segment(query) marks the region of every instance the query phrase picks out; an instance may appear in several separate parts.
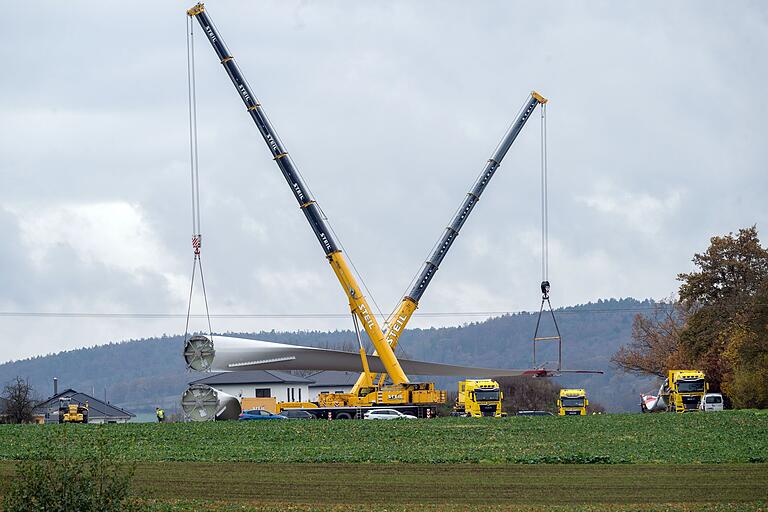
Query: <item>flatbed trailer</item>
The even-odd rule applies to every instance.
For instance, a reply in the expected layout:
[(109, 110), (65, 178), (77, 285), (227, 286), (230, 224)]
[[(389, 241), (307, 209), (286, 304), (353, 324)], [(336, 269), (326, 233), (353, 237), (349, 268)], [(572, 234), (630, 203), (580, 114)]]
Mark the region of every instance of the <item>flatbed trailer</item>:
[(279, 413), (285, 410), (293, 410), (306, 411), (313, 415), (318, 419), (338, 420), (351, 419), (363, 419), (365, 413), (372, 410), (381, 409), (392, 409), (407, 414), (426, 419), (437, 417), (437, 404), (424, 405), (426, 404), (397, 405), (389, 406), (385, 405), (375, 406), (364, 406), (352, 407), (348, 406), (330, 407), (294, 407), (280, 408), (278, 403)]

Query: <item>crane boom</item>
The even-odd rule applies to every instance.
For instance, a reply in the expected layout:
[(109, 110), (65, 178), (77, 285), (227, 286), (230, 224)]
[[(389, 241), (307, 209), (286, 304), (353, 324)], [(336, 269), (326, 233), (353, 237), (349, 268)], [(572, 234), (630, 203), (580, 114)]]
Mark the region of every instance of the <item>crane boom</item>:
[(291, 158), (242, 74), (207, 13), (201, 2), (187, 11), (188, 16), (196, 18), (220, 60), (262, 136), (291, 189), (347, 296), (353, 313), (359, 318), (394, 385), (409, 382), (397, 359), (391, 346), (386, 341), (379, 325), (359, 287), (320, 209), (297, 170)]
[[(386, 321), (387, 330), (386, 337), (387, 344), (394, 349), (406, 325), (415, 311), (422, 296), (477, 202), (520, 132), (532, 114), (537, 105), (547, 103), (547, 99), (533, 90), (516, 120), (510, 127), (486, 164), (474, 185), (467, 194), (462, 204), (436, 246), (429, 258), (424, 264), (411, 290), (402, 300), (399, 306)], [(361, 375), (354, 387), (353, 392), (363, 384), (366, 376)]]
[(449, 225), (435, 249), (424, 265), (413, 287), (405, 298), (417, 303), (420, 299), (433, 277), (439, 266), (458, 235), (461, 228), (465, 222), (511, 146), (538, 104), (548, 101), (535, 91), (532, 92), (526, 105), (522, 110), (516, 121), (511, 126), (487, 163), (473, 187), (468, 193), (463, 203)]

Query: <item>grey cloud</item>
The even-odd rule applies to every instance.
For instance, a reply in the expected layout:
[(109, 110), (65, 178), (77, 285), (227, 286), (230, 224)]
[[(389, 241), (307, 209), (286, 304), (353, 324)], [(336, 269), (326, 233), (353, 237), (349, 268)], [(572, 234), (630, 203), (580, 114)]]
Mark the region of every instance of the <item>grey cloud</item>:
[[(543, 2), (532, 16), (529, 5), (489, 1), (471, 6), (457, 2), (317, 3), (274, 1), (210, 3), (212, 16), (382, 309), (394, 305), (532, 87), (549, 96), (551, 236), (558, 245), (551, 271), (558, 304), (581, 302), (609, 294), (664, 297), (677, 287), (674, 278), (712, 235), (768, 220), (765, 132), (768, 106), (765, 99), (768, 10), (761, 2), (737, 8), (713, 2), (648, 3), (641, 5)], [(183, 5), (138, 1), (127, 14), (123, 4), (49, 1), (34, 8), (22, 3), (8, 7), (11, 20), (0, 55), (8, 70), (0, 81), (0, 206), (8, 208), (120, 202), (141, 208), (149, 235), (162, 242), (163, 265), (180, 265), (177, 274), (186, 276), (191, 265)], [(216, 310), (264, 313), (345, 312), (343, 295), (263, 144), (205, 40), (197, 34), (197, 62), (206, 275)], [(532, 119), (516, 143), (423, 300), (423, 310), (516, 309), (538, 306), (538, 119)], [(10, 249), (0, 257), (8, 272), (0, 296), (7, 309), (75, 308), (176, 311), (180, 300), (157, 279), (116, 269), (107, 261), (78, 261), (76, 247), (62, 247), (50, 271), (32, 266), (12, 215), (0, 221)], [(49, 333), (51, 324), (0, 320), (9, 332), (25, 334), (25, 348), (3, 347), (4, 359), (86, 343), (180, 330), (178, 322), (69, 322), (67, 337)], [(656, 230), (637, 229), (637, 219), (583, 201), (615, 193), (620, 208), (638, 207), (637, 197), (664, 204), (673, 193), (680, 193), (676, 206), (655, 212)], [(220, 322), (220, 329), (348, 327), (344, 320)], [(464, 319), (418, 319), (418, 323), (458, 323)]]

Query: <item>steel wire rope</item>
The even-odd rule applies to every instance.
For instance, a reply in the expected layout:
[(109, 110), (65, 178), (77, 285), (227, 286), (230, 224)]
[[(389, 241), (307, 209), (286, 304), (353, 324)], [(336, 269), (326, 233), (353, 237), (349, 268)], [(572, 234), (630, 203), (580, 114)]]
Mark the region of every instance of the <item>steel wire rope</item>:
[(212, 325), (205, 283), (201, 253), (202, 237), (201, 230), (200, 205), (199, 165), (196, 85), (194, 35), (194, 24), (191, 17), (187, 17), (185, 28), (187, 47), (187, 77), (189, 125), (190, 160), (192, 219), (193, 234), (192, 243), (194, 252), (193, 265), (184, 335), (185, 341), (189, 335), (189, 324), (191, 316), (191, 308), (196, 269), (199, 268), (201, 284), (205, 307), (205, 318), (207, 318), (208, 334), (212, 337)]
[(541, 104), (541, 202), (542, 256), (542, 281), (548, 281), (549, 261), (548, 226), (549, 215), (548, 210), (548, 173), (547, 150), (547, 133), (546, 104)]
[[(540, 147), (541, 175), (541, 211), (542, 277), (541, 288), (542, 298), (532, 342), (533, 358), (532, 366), (536, 367), (536, 342), (542, 341), (556, 340), (558, 344), (558, 354), (557, 369), (560, 370), (562, 366), (562, 336), (551, 303), (549, 294), (550, 284), (548, 279), (549, 263), (548, 222), (549, 217), (548, 210), (548, 176), (547, 123), (546, 104), (542, 102), (540, 112), (540, 123), (541, 143)], [(546, 302), (557, 336), (539, 337), (539, 331), (545, 304)], [(546, 361), (543, 365), (550, 363)]]
[(196, 91), (194, 37), (194, 30), (193, 22), (191, 17), (187, 17), (186, 24), (187, 29), (186, 33), (187, 43), (187, 72), (190, 150), (190, 154), (192, 197), (192, 210), (193, 234), (196, 235), (201, 232), (200, 219), (199, 196), (199, 162), (198, 153), (197, 120)]

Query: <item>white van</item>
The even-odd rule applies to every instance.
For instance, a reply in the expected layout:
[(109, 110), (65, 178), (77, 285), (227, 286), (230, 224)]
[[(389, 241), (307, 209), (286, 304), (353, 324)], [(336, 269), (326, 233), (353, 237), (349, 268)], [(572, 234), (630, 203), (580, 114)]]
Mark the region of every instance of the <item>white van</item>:
[(723, 411), (723, 399), (722, 394), (718, 393), (706, 393), (703, 397), (700, 403), (699, 409), (704, 412), (708, 412)]

